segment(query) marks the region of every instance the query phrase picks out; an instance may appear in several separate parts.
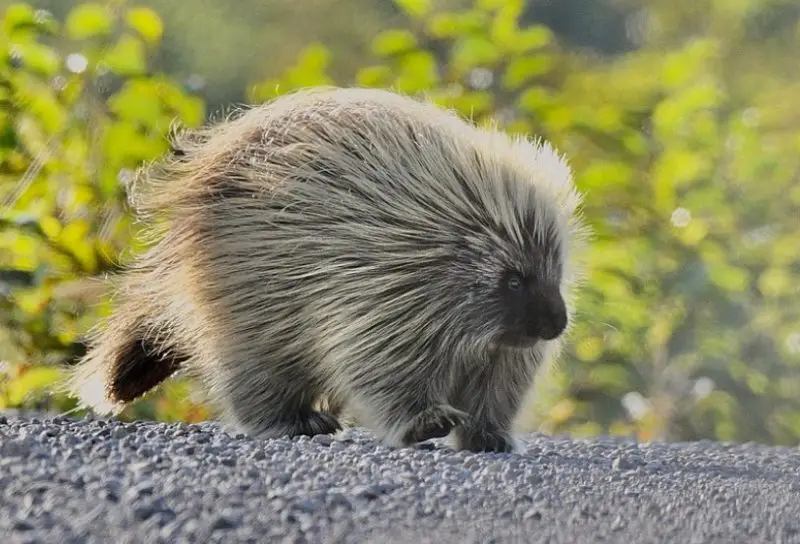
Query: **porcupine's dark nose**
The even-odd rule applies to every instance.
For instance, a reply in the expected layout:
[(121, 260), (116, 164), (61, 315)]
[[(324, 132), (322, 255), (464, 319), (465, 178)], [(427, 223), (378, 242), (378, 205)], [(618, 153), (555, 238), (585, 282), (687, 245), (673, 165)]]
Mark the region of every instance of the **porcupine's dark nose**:
[(552, 340), (560, 336), (566, 329), (568, 322), (566, 304), (558, 288), (540, 288), (533, 291), (530, 295), (529, 311), (527, 322), (528, 328), (527, 332), (529, 336), (547, 340)]

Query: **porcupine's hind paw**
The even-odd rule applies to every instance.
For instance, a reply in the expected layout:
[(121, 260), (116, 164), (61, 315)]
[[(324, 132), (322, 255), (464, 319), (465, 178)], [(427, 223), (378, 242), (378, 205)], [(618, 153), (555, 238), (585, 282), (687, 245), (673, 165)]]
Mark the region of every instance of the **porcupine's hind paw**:
[(469, 418), (469, 414), (447, 405), (442, 404), (435, 405), (421, 412), (414, 417), (403, 436), (402, 440), (405, 445), (409, 445), (435, 438), (439, 438), (447, 436), (453, 429), (466, 423)]
[(249, 436), (261, 439), (292, 438), (298, 436), (312, 436), (320, 434), (333, 434), (343, 429), (337, 418), (325, 412), (307, 409), (291, 414), (284, 414), (280, 419), (258, 420), (251, 418), (245, 421), (239, 420), (229, 421), (232, 428)]

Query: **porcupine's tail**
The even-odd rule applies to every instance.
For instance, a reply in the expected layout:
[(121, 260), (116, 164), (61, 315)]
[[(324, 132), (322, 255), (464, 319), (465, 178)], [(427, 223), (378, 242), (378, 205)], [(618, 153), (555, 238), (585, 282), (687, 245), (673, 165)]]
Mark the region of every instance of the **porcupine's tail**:
[(88, 351), (68, 373), (65, 388), (67, 393), (78, 399), (80, 405), (102, 415), (116, 414), (127, 404), (148, 392), (175, 373), (189, 357), (177, 347), (162, 322), (163, 316), (156, 305), (147, 300), (125, 295), (124, 300), (117, 303), (113, 314), (87, 337)]

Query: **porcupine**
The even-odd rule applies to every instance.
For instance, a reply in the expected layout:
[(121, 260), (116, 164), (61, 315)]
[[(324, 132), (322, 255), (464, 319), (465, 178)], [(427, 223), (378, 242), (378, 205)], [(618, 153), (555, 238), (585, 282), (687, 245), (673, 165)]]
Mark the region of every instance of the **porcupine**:
[(294, 91), (261, 105), (244, 107), (222, 121), (174, 134), (174, 154), (141, 170), (130, 188), (130, 202), (152, 245), (119, 276), (113, 313), (89, 335), (89, 350), (68, 382), (83, 406), (111, 415), (181, 369), (198, 378), (225, 421), (243, 433), (262, 438), (330, 433), (342, 428), (338, 416), (344, 410), (389, 445), (399, 447), (452, 434), (457, 448), (478, 451), (515, 451), (512, 424), (539, 369), (556, 357), (571, 322), (575, 285), (582, 269), (575, 255), (588, 232), (580, 213), (581, 198), (566, 160), (549, 143), (478, 125), (428, 101), (386, 90), (324, 87)]

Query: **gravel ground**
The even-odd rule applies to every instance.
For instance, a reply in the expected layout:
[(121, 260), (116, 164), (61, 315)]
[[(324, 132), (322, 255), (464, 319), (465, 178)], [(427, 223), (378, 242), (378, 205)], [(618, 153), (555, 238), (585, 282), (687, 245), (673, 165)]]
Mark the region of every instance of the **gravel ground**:
[(525, 435), (521, 454), (475, 454), (454, 452), (441, 440), (414, 448), (394, 450), (379, 445), (368, 433), (352, 429), (335, 436), (263, 441), (227, 434), (215, 423), (192, 425), (117, 422), (113, 420), (21, 417), (9, 414), (0, 418), (0, 542), (76, 543), (81, 542), (412, 542), (416, 544), (458, 542), (725, 542), (800, 542), (800, 449), (710, 443), (676, 444), (641, 444), (612, 440), (585, 441), (534, 435)]

